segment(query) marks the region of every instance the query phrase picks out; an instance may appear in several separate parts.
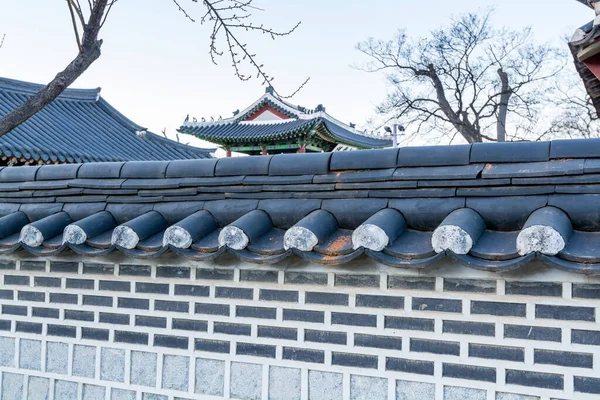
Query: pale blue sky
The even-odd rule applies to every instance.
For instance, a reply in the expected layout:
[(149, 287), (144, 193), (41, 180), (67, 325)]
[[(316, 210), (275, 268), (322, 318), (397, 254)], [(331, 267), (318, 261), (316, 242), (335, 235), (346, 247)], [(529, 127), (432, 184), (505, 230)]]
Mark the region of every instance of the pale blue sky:
[[(399, 29), (405, 29), (412, 35), (421, 36), (456, 14), (495, 7), (494, 24), (517, 28), (531, 25), (540, 40), (557, 41), (593, 18), (593, 12), (572, 0), (443, 0), (375, 0), (369, 1), (347, 0), (256, 0), (255, 4), (267, 10), (256, 14), (258, 19), (277, 29), (285, 30), (300, 19), (303, 25), (291, 36), (274, 41), (262, 35), (248, 36), (248, 41), (269, 72), (275, 76), (278, 89), (282, 92), (290, 91), (308, 76), (311, 83), (290, 101), (311, 108), (322, 102), (330, 114), (345, 122), (364, 123), (374, 112), (374, 106), (385, 97), (384, 77), (355, 70), (349, 67), (364, 60), (354, 48), (356, 43), (371, 37), (389, 39)], [(235, 77), (228, 61), (222, 58), (219, 66), (212, 65), (208, 53), (209, 28), (185, 20), (170, 0), (119, 0), (101, 35), (104, 40), (103, 55), (73, 87), (102, 87), (102, 96), (137, 123), (159, 133), (165, 126), (171, 135), (188, 113), (195, 117), (230, 116), (235, 109), (246, 107), (265, 92), (259, 81), (241, 82)], [(76, 49), (65, 0), (0, 0), (0, 34), (7, 33), (5, 45), (0, 52), (0, 75), (11, 78), (46, 83), (74, 57)], [(199, 15), (203, 7), (188, 0), (181, 0), (193, 15)]]

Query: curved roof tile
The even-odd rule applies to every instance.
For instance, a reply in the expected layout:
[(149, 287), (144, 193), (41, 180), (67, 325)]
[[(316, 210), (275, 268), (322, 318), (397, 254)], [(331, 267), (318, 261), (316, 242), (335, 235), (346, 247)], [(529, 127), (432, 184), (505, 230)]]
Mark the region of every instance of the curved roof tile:
[[(533, 165), (527, 145), (488, 146), (484, 155), (472, 151), (469, 159), (456, 163), (441, 154), (447, 165), (435, 161), (439, 147), (393, 150), (359, 151), (351, 158), (317, 154), (192, 161), (105, 163), (75, 166), (11, 167), (0, 171), (0, 253), (8, 254), (21, 249), (38, 256), (50, 256), (69, 250), (92, 257), (118, 251), (135, 258), (153, 258), (169, 252), (191, 260), (211, 260), (227, 252), (248, 263), (273, 264), (292, 256), (323, 265), (339, 265), (363, 256), (397, 268), (427, 268), (446, 257), (472, 269), (501, 272), (520, 268), (535, 258), (554, 268), (586, 274), (600, 274), (600, 249), (599, 236), (600, 194), (590, 194), (585, 182), (600, 182), (597, 173), (586, 171), (585, 165), (600, 158), (600, 150), (591, 152), (589, 146), (561, 141), (542, 145)], [(552, 148), (570, 146), (572, 160), (554, 159)], [(431, 154), (419, 162), (413, 154)], [(544, 192), (530, 190), (530, 180)], [(359, 189), (346, 186), (349, 178), (352, 185), (364, 185)], [(523, 150), (523, 163), (514, 156)], [(569, 176), (557, 185), (554, 180)], [(356, 169), (358, 164), (370, 169)], [(402, 178), (400, 187), (393, 186)]]

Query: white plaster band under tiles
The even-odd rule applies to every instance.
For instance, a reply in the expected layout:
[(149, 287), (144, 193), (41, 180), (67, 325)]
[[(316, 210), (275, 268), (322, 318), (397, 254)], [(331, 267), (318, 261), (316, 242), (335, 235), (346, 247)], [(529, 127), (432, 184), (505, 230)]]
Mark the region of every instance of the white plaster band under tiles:
[[(365, 263), (355, 264), (353, 268), (333, 268), (294, 263), (290, 268), (181, 262), (168, 258), (143, 262), (113, 257), (90, 259), (60, 257), (36, 264), (34, 260), (19, 260), (18, 256), (6, 258), (0, 273), (0, 378), (2, 386), (0, 398), (34, 399), (26, 393), (32, 388), (66, 398), (91, 400), (130, 397), (143, 400), (250, 398), (267, 399), (375, 399), (443, 400), (468, 399), (535, 400), (597, 398), (598, 394), (584, 393), (600, 374), (600, 346), (591, 343), (599, 332), (598, 278), (545, 270), (535, 262), (527, 271), (504, 275), (466, 270), (447, 262), (435, 270), (420, 272), (406, 271)], [(553, 376), (562, 378), (562, 389), (551, 379), (546, 387), (526, 386), (514, 380), (539, 378)], [(126, 316), (124, 324), (113, 316)]]

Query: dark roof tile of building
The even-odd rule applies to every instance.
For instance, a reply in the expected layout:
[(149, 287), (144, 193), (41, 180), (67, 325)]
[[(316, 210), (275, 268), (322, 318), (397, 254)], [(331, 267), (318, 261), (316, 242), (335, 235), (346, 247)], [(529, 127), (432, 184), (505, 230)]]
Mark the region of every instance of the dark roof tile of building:
[[(27, 121), (0, 138), (0, 155), (4, 157), (31, 160), (37, 163), (74, 163), (112, 161), (197, 159), (210, 158), (209, 150), (184, 145), (147, 131), (147, 129), (132, 122), (114, 108), (100, 96), (100, 89), (67, 89), (62, 95)], [(0, 78), (0, 116), (6, 114), (21, 104), (38, 91), (43, 86), (4, 78)]]

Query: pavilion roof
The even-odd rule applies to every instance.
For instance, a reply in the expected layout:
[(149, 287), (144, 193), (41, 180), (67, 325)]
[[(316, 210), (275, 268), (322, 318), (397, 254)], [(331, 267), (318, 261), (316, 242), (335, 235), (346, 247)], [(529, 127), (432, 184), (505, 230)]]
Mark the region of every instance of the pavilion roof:
[[(216, 121), (192, 121), (186, 120), (179, 131), (183, 133), (192, 135), (211, 142), (221, 144), (248, 142), (274, 141), (312, 135), (317, 135), (322, 139), (333, 144), (344, 144), (360, 148), (383, 148), (392, 146), (391, 140), (371, 136), (359, 131), (352, 126), (343, 123), (326, 113), (324, 107), (320, 106), (313, 110), (290, 104), (276, 96), (271, 90), (267, 89), (265, 95), (241, 112), (236, 113), (233, 117)], [(269, 112), (274, 118), (264, 119), (257, 118), (264, 112)]]

